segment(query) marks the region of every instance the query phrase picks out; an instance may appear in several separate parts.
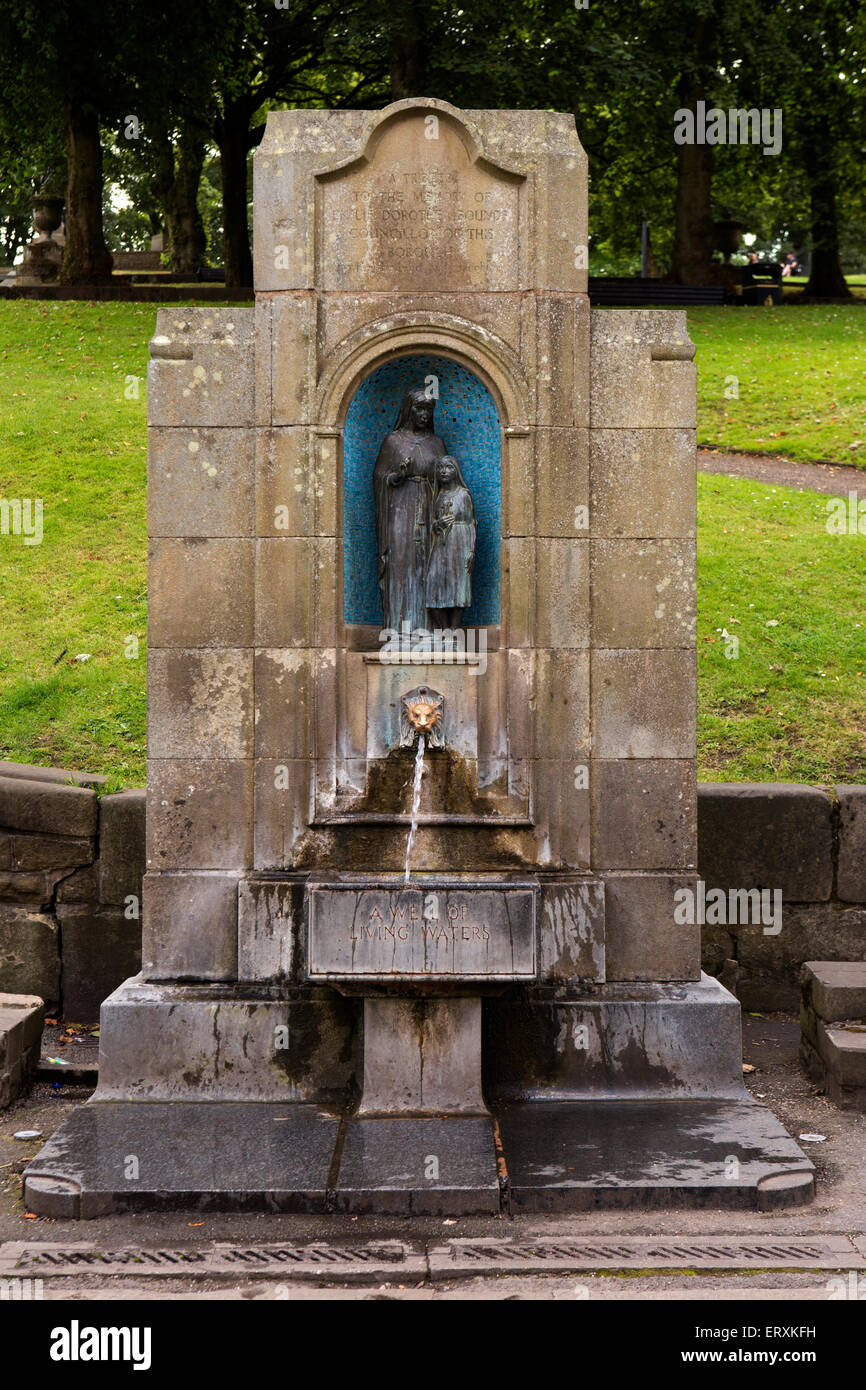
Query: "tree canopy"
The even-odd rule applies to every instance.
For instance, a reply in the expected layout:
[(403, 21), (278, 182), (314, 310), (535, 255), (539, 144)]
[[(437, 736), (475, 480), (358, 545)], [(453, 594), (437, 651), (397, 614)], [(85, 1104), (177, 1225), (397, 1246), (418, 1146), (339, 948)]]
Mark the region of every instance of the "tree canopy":
[[(704, 283), (716, 273), (714, 223), (727, 214), (743, 224), (762, 251), (793, 249), (811, 254), (811, 294), (847, 294), (842, 270), (859, 268), (866, 253), (863, 163), (866, 136), (866, 7), (854, 0), (624, 0), (616, 5), (568, 5), (565, 0), (475, 0), (471, 8), (443, 0), (253, 0), (201, 0), (194, 6), (75, 0), (5, 0), (0, 15), (0, 247), (11, 257), (25, 238), (29, 197), (50, 171), (65, 184), (67, 233), (64, 279), (101, 279), (111, 273), (104, 226), (117, 238), (165, 229), (172, 269), (192, 274), (208, 257), (223, 260), (228, 284), (251, 284), (249, 155), (261, 138), (268, 109), (290, 106), (378, 108), (400, 97), (431, 94), (464, 107), (521, 107), (571, 111), (590, 158), (591, 269), (636, 272), (642, 220), (649, 222), (654, 268), (686, 283)], [(779, 151), (767, 152), (764, 143), (676, 141), (678, 112), (778, 111)], [(125, 193), (133, 212), (116, 208), (117, 189)]]

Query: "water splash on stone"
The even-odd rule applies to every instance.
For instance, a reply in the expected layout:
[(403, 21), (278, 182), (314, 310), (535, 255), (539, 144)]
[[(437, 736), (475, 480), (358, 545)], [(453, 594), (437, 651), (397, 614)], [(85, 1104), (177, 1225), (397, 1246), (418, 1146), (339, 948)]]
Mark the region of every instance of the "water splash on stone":
[(404, 883), (408, 883), (410, 879), (410, 868), (411, 854), (417, 829), (417, 819), (420, 805), (424, 755), (425, 751), (425, 734), (419, 734), (415, 765), (411, 814), (411, 824), (407, 842), (405, 864)]

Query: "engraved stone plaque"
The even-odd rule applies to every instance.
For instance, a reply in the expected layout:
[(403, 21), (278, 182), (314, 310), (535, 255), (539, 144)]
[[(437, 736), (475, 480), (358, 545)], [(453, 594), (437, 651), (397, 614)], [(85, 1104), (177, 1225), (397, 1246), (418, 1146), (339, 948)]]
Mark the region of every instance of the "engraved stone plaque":
[(319, 276), (324, 290), (380, 291), (429, 289), (510, 290), (518, 289), (520, 188), (524, 176), (489, 162), (473, 149), (465, 128), (448, 116), (409, 110), (379, 128), (364, 157), (319, 178)]
[(525, 979), (535, 978), (536, 887), (533, 883), (471, 884), (437, 881), (405, 884), (368, 881), (333, 884), (311, 883), (307, 891), (308, 945), (308, 972), (310, 979), (449, 979), (458, 980)]

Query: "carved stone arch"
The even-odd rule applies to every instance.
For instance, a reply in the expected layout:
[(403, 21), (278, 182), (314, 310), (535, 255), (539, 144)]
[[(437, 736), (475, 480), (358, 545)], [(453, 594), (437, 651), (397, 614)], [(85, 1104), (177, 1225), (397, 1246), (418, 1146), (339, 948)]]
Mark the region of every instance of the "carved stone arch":
[[(337, 535), (342, 535), (345, 517), (344, 480), (344, 433), (348, 407), (363, 383), (385, 363), (408, 357), (436, 356), (446, 358), (475, 376), (491, 396), (499, 421), (499, 472), (501, 492), (497, 507), (499, 542), (526, 529), (521, 520), (534, 493), (534, 454), (528, 443), (531, 435), (532, 397), (529, 382), (512, 348), (496, 335), (460, 317), (446, 314), (422, 314), (416, 313), (393, 314), (351, 334), (337, 343), (324, 360), (317, 388), (316, 417), (320, 456), (327, 456), (327, 466), (336, 487)], [(503, 556), (499, 562), (499, 575), (506, 568)], [(345, 611), (341, 590), (340, 607)]]
[(530, 392), (526, 376), (514, 351), (499, 337), (459, 317), (442, 314), (423, 316), (407, 313), (392, 315), (355, 332), (336, 344), (322, 364), (318, 384), (317, 418), (321, 427), (331, 430), (341, 430), (349, 403), (362, 381), (381, 364), (396, 357), (433, 352), (451, 358), (478, 376), (494, 398), (503, 430), (527, 428), (530, 417)]

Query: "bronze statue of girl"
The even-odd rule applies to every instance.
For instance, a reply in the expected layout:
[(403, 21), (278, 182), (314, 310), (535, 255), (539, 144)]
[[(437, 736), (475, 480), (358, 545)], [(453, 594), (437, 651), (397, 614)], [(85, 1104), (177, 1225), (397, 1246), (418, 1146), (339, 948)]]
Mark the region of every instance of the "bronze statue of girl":
[(436, 491), (434, 497), (431, 526), (432, 536), (426, 578), (426, 602), (429, 626), (433, 629), (457, 629), (461, 624), (464, 610), (472, 604), (471, 578), (477, 534), (477, 527), (472, 499), (463, 479), (457, 459), (445, 454), (435, 464)]

